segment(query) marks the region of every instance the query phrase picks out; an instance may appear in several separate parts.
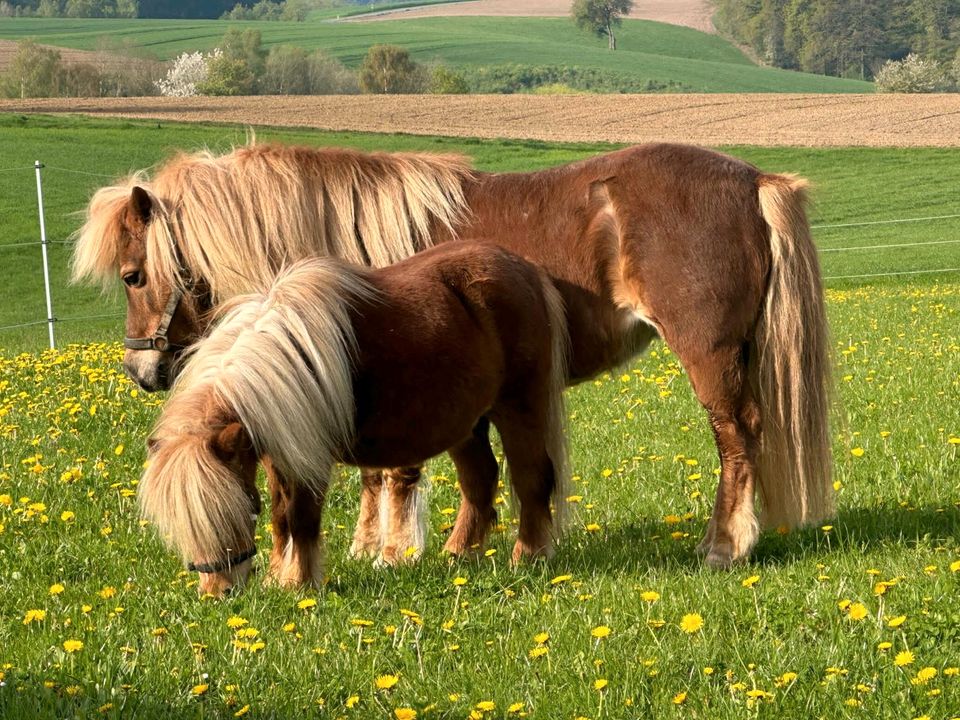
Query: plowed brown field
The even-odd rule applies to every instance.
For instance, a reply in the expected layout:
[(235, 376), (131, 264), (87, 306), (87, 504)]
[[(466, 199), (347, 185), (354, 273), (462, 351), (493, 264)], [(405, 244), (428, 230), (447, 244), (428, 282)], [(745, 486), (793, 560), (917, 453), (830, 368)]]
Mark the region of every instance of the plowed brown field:
[(531, 96), (527, 95), (254, 97), (242, 98), (132, 98), (0, 100), (0, 112), (39, 113), (73, 113), (194, 122), (220, 122), (259, 125), (311, 127), (322, 129), (469, 137), (533, 139), (552, 141), (603, 141), (625, 143), (653, 141), (674, 141), (715, 145), (748, 144), (772, 146), (863, 146), (896, 147), (925, 146), (960, 147), (960, 95), (858, 95), (692, 94), (688, 95), (619, 95)]

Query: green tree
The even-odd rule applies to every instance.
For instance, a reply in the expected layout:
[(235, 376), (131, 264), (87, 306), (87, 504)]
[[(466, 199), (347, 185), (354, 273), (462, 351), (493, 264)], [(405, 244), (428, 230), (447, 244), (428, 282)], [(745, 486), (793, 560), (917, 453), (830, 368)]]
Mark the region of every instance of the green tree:
[(370, 47), (360, 69), (359, 82), (362, 92), (376, 94), (392, 94), (413, 93), (421, 91), (425, 83), (421, 67), (411, 59), (407, 50), (395, 45), (379, 44)]
[(575, 0), (571, 8), (572, 17), (578, 27), (608, 38), (608, 47), (611, 51), (616, 49), (616, 40), (613, 27), (619, 27), (622, 23), (622, 17), (628, 14), (633, 6), (633, 0)]
[(469, 92), (469, 88), (466, 80), (462, 75), (447, 68), (445, 66), (439, 65), (433, 69), (430, 77), (429, 92), (432, 94), (465, 94)]
[(244, 62), (250, 73), (256, 78), (264, 73), (266, 53), (262, 46), (262, 38), (259, 30), (251, 29), (242, 30), (235, 28), (231, 28), (224, 34), (219, 46), (225, 57), (231, 60)]
[(62, 68), (60, 52), (37, 45), (33, 40), (26, 39), (18, 42), (16, 52), (10, 64), (0, 77), (0, 86), (5, 97), (19, 98), (55, 96), (59, 94), (59, 84)]
[(227, 96), (249, 95), (254, 94), (254, 88), (256, 80), (249, 67), (242, 59), (232, 58), (221, 52), (210, 59), (207, 63), (207, 78), (202, 82), (197, 84), (197, 92), (204, 95)]

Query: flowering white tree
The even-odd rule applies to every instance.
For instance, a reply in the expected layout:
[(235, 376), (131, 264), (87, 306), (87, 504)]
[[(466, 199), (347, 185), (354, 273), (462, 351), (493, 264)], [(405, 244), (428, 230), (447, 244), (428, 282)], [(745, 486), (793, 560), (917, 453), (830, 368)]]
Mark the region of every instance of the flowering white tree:
[(886, 62), (876, 75), (875, 79), (877, 90), (881, 92), (906, 93), (929, 93), (941, 91), (947, 89), (948, 81), (945, 71), (939, 64), (932, 60), (925, 60), (914, 54), (909, 54), (903, 60)]
[(184, 53), (177, 57), (174, 61), (165, 78), (156, 82), (156, 86), (161, 95), (173, 97), (188, 97), (197, 95), (197, 85), (207, 79), (209, 61), (220, 57), (222, 51), (217, 47), (210, 54), (205, 54), (199, 51), (191, 53)]

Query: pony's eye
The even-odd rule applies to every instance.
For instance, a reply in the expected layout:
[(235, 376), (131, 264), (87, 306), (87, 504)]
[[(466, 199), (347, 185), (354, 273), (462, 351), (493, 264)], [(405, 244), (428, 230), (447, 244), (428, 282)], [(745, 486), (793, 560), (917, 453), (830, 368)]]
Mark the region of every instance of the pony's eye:
[(141, 280), (142, 277), (140, 271), (133, 271), (124, 274), (122, 277), (123, 282), (129, 287), (139, 287), (143, 284)]

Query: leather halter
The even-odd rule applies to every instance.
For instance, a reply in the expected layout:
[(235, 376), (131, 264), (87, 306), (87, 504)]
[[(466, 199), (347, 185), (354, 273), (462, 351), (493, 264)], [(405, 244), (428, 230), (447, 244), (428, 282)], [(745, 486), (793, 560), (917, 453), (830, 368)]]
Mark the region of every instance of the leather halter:
[(139, 338), (124, 337), (124, 347), (133, 350), (155, 350), (161, 352), (174, 352), (185, 349), (186, 346), (169, 342), (168, 334), (169, 327), (186, 290), (192, 290), (192, 283), (188, 283), (184, 288), (176, 284), (171, 292), (157, 328), (152, 336)]
[(228, 555), (227, 559), (211, 563), (189, 563), (187, 567), (189, 571), (193, 571), (206, 574), (220, 573), (225, 571), (229, 571), (232, 567), (237, 566), (243, 562), (252, 558), (257, 554), (256, 547), (251, 547), (250, 549), (232, 557)]

